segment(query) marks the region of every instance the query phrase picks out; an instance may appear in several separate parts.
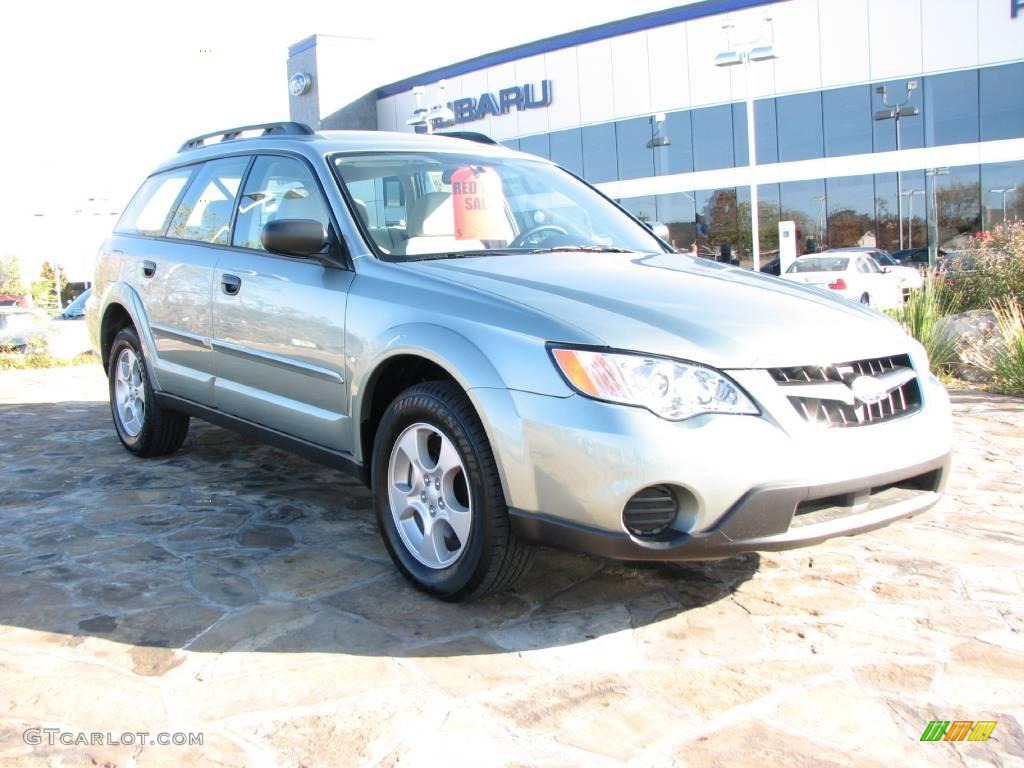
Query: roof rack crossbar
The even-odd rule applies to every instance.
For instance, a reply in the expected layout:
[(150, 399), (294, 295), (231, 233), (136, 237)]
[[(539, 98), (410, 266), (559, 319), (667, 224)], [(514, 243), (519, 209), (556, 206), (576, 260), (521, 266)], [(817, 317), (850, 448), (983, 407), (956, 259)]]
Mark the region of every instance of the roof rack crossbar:
[(181, 145), (178, 153), (205, 146), (205, 141), (210, 138), (221, 137), (221, 142), (237, 139), (243, 132), (261, 130), (262, 136), (279, 135), (312, 135), (316, 133), (308, 126), (300, 122), (283, 121), (241, 126), (212, 132), (190, 138)]

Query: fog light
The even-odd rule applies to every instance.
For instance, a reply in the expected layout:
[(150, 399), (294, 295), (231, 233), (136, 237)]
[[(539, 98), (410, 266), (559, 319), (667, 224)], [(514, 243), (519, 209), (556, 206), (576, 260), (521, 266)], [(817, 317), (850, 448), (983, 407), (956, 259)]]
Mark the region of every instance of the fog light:
[(658, 535), (668, 528), (676, 518), (679, 510), (677, 499), (671, 490), (663, 485), (647, 487), (633, 495), (626, 504), (622, 513), (623, 524), (630, 533), (638, 537), (650, 537)]

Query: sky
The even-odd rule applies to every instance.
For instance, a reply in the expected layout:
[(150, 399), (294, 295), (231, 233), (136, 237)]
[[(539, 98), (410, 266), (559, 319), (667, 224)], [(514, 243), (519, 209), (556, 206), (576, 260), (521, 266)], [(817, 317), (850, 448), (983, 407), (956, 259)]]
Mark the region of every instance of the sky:
[[(310, 0), (288, 3), (255, 1), (235, 2), (180, 0), (170, 3), (98, 1), (90, 3), (21, 2), (9, 9), (0, 31), (0, 97), (4, 116), (0, 123), (0, 163), (7, 181), (0, 186), (1, 219), (48, 218), (52, 223), (74, 213), (106, 215), (121, 208), (153, 166), (173, 153), (186, 137), (221, 128), (288, 118), (286, 63), (288, 46), (314, 33), (378, 38), (396, 76), (383, 78), (380, 84), (479, 54), (616, 19), (683, 4), (688, 0), (590, 0), (586, 2), (455, 0), (397, 0), (368, 3)], [(0, 233), (0, 256), (20, 246)]]

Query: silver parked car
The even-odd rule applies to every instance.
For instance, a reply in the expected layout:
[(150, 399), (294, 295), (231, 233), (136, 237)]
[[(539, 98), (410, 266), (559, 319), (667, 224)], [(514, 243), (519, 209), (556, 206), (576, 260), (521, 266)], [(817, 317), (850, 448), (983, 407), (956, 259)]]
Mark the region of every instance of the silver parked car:
[(108, 376), (114, 424), (124, 447), (141, 457), (165, 455), (181, 447), (193, 415), (356, 472), (371, 486), (381, 533), (396, 566), (418, 587), (451, 601), (505, 588), (525, 571), (534, 542), (628, 560), (712, 559), (749, 551), (787, 549), (878, 527), (927, 508), (939, 499), (948, 471), (952, 424), (946, 393), (930, 372), (924, 350), (894, 322), (868, 309), (808, 287), (676, 253), (601, 193), (549, 162), (499, 147), (483, 137), (312, 131), (295, 122), (242, 128), (192, 139), (145, 181), (100, 252), (86, 322)]

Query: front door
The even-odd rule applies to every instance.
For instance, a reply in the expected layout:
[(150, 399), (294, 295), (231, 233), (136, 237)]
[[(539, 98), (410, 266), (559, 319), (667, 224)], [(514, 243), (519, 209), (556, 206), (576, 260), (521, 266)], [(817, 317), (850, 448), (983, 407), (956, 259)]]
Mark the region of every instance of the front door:
[(351, 451), (345, 377), (344, 320), (348, 290), (354, 276), (351, 271), (322, 264), (318, 259), (281, 256), (265, 252), (259, 237), (264, 224), (275, 219), (312, 219), (332, 228), (323, 194), (308, 166), (298, 158), (268, 155), (256, 157), (240, 199), (231, 250), (224, 251), (214, 274), (214, 363), (216, 367), (215, 398), (218, 409), (315, 444), (342, 451)]

